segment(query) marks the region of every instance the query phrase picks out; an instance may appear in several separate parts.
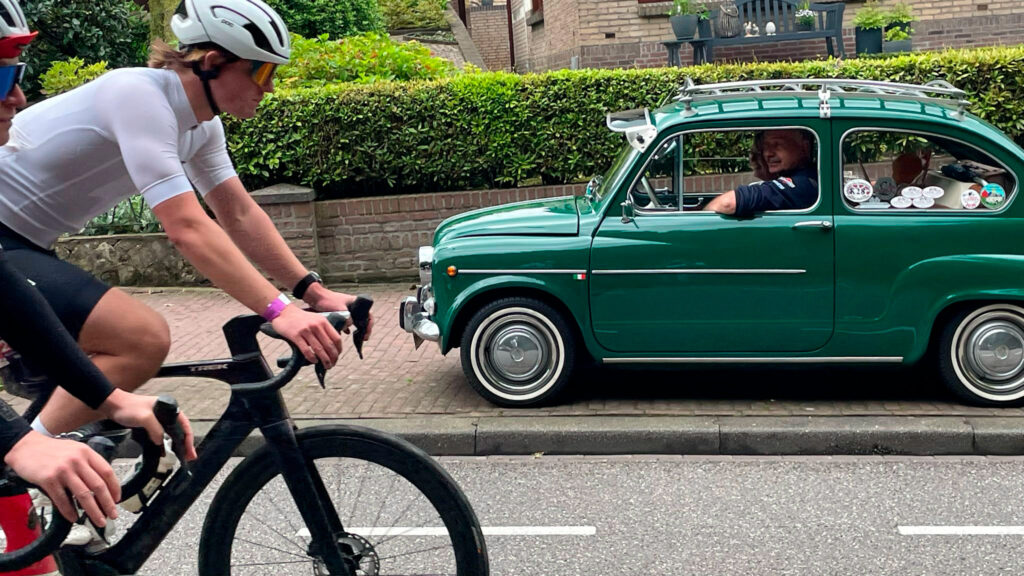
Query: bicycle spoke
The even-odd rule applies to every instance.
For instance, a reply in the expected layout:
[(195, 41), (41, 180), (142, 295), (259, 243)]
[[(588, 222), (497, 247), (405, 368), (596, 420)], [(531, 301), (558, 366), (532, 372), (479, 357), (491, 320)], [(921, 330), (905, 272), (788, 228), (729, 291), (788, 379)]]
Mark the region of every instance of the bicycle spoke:
[[(247, 510), (244, 514), (249, 515), (255, 519), (259, 525), (265, 527), (279, 536), (287, 542), (293, 545), (301, 551), (305, 552), (305, 547), (301, 544), (293, 540), (273, 527), (273, 524), (264, 520), (255, 513)], [(294, 533), (298, 533), (297, 529)]]
[[(381, 505), (377, 512), (376, 516), (373, 521), (372, 526), (377, 526), (379, 522), (381, 516), (385, 505), (383, 498), (381, 504)], [(393, 475), (390, 482), (388, 488), (382, 493), (386, 495), (392, 493), (396, 481), (397, 475)]]
[(272, 562), (254, 563), (232, 564), (231, 567), (243, 567), (266, 566), (274, 565), (297, 564), (301, 564), (310, 563), (313, 561), (308, 559), (304, 561), (284, 561)]
[(302, 558), (309, 560), (309, 557), (264, 544), (261, 544), (236, 536), (235, 535), (234, 540), (235, 540), (247, 543), (258, 547), (276, 551), (291, 556)]
[[(360, 475), (360, 481), (355, 499), (353, 501), (353, 507), (348, 517), (349, 519), (355, 519), (355, 515), (356, 509), (361, 498), (363, 488), (364, 484), (363, 480), (365, 479), (365, 475)], [(339, 493), (338, 497), (341, 498), (341, 494)], [(339, 484), (340, 487), (340, 481)]]
[[(389, 524), (393, 526), (400, 526), (402, 522), (399, 522), (405, 515), (417, 500), (414, 494), (413, 497), (409, 502), (405, 509)], [(376, 543), (375, 546), (380, 546), (401, 535), (400, 533), (386, 538)], [(415, 527), (410, 527), (410, 530), (428, 525), (425, 521), (424, 522)]]
[(390, 560), (396, 558), (407, 556), (414, 554), (419, 554), (432, 551), (446, 549), (444, 550), (450, 549), (450, 545), (445, 544), (440, 546), (413, 551), (400, 553), (385, 557), (381, 557), (378, 559), (382, 562), (386, 560)]

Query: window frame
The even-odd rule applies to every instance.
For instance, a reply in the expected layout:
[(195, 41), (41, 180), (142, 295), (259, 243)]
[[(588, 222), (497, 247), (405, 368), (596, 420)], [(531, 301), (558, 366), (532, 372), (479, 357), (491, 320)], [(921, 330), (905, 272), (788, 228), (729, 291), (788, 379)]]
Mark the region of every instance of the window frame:
[[(1020, 176), (985, 148), (953, 135), (939, 133), (937, 130), (931, 132), (920, 130), (910, 130), (901, 128), (874, 126), (858, 126), (844, 131), (838, 141), (838, 151), (836, 164), (838, 188), (840, 203), (846, 210), (847, 214), (856, 215), (870, 214), (875, 215), (891, 214), (902, 215), (908, 214), (937, 216), (946, 215), (991, 215), (1002, 214), (1012, 205), (1020, 190)], [(984, 153), (999, 167), (1005, 170), (1014, 180), (1014, 188), (1007, 192), (1007, 198), (1003, 206), (995, 210), (987, 209), (971, 209), (963, 208), (955, 209), (907, 208), (865, 209), (852, 206), (843, 193), (843, 173), (845, 165), (844, 156), (844, 143), (848, 135), (862, 131), (893, 132), (909, 136), (920, 136), (930, 140), (930, 136), (942, 139), (950, 140)]]
[[(718, 216), (740, 220), (737, 217), (704, 210), (683, 211), (681, 199), (679, 208), (673, 211), (662, 209), (649, 209), (632, 204), (632, 191), (647, 170), (654, 157), (654, 152), (662, 147), (665, 142), (673, 138), (684, 137), (689, 134), (712, 132), (754, 132), (770, 130), (783, 130), (792, 129), (808, 131), (813, 135), (816, 143), (817, 153), (818, 198), (814, 204), (804, 209), (788, 210), (774, 210), (761, 212), (756, 215), (760, 217), (774, 214), (789, 215), (811, 213), (818, 209), (824, 196), (822, 189), (823, 159), (823, 148), (820, 134), (813, 128), (807, 125), (794, 124), (771, 126), (711, 127), (688, 129), (684, 128), (668, 133), (654, 146), (649, 147), (646, 157), (637, 173), (626, 188), (626, 196), (632, 205), (636, 216), (673, 215), (700, 215), (704, 217)], [(677, 169), (682, 172), (683, 157), (681, 153), (678, 157)], [(681, 185), (676, 194), (683, 193)], [(680, 143), (680, 151), (684, 150), (684, 144)], [(676, 179), (673, 175), (674, 184)]]

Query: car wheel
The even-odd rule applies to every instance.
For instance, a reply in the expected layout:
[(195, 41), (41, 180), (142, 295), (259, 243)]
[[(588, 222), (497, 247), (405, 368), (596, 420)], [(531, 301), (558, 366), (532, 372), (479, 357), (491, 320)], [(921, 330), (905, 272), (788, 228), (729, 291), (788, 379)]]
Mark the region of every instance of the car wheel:
[(972, 404), (991, 406), (1024, 406), (1024, 309), (1010, 304), (993, 304), (970, 310), (966, 310), (953, 317), (945, 327), (941, 336), (938, 353), (940, 375), (949, 389), (961, 399)]
[(576, 356), (573, 332), (562, 314), (547, 304), (531, 298), (512, 297), (498, 300), (483, 307), (472, 316), (461, 338), (461, 359), (464, 372), (471, 385), (482, 396), (494, 404), (510, 407), (534, 406), (550, 400), (565, 388), (572, 372)]

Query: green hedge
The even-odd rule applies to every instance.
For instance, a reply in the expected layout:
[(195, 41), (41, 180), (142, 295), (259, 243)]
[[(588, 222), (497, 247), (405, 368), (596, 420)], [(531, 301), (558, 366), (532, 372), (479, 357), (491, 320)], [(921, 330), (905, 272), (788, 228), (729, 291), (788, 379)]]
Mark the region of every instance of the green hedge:
[(268, 4), (279, 13), (291, 32), (296, 33), (304, 37), (311, 38), (326, 34), (331, 38), (340, 38), (365, 32), (386, 32), (386, 25), (377, 0), (267, 0)]
[(314, 89), (283, 90), (265, 100), (254, 120), (228, 122), (229, 146), (241, 175), (252, 186), (282, 181), (312, 186), (325, 197), (467, 189), (539, 182), (555, 184), (580, 180), (604, 170), (623, 143), (621, 135), (611, 133), (604, 124), (605, 112), (656, 105), (689, 75), (699, 83), (770, 78), (843, 77), (921, 83), (940, 77), (969, 92), (973, 111), (1024, 143), (1024, 46), (911, 54), (888, 59), (721, 65), (670, 69), (561, 71), (537, 75), (494, 73), (467, 74), (429, 82), (330, 85)]

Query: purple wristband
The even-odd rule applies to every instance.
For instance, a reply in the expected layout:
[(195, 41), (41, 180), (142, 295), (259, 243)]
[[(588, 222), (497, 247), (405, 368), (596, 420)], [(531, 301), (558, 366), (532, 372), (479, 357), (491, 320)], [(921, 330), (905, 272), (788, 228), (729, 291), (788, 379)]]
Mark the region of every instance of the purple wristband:
[(268, 304), (261, 316), (269, 322), (277, 318), (287, 306), (290, 302), (286, 296), (282, 293)]

